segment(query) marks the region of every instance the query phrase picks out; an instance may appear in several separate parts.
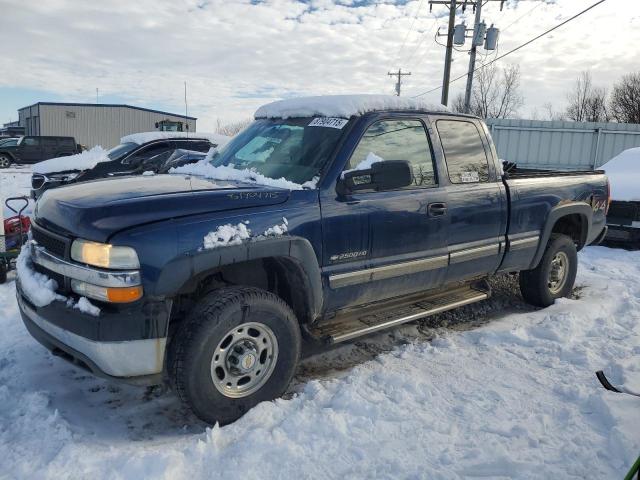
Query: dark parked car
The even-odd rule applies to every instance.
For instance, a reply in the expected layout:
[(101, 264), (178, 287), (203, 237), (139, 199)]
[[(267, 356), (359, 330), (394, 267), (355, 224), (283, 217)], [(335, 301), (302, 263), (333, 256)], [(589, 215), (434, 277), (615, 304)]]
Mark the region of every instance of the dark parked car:
[(577, 251), (604, 237), (608, 186), (603, 172), (531, 172), (512, 167), (504, 174), (487, 126), (476, 117), (424, 109), (396, 96), (337, 97), (285, 100), (257, 111), (256, 121), (210, 159), (210, 165), (184, 166), (181, 174), (130, 177), (79, 184), (49, 192), (38, 202), (32, 224), (33, 239), (26, 251), (36, 270), (56, 281), (46, 300), (33, 291), (33, 271), (21, 262), (16, 285), (19, 309), (30, 333), (50, 350), (104, 377), (149, 385), (169, 380), (182, 400), (201, 418), (210, 423), (233, 421), (257, 403), (279, 397), (288, 387), (300, 356), (302, 336), (321, 345), (344, 341), (488, 298), (491, 292), (485, 278), (500, 272), (520, 272), (520, 287), (525, 301), (543, 308), (571, 294), (578, 266)]
[(168, 134), (161, 132), (149, 132), (138, 136), (134, 135), (123, 137), (124, 142), (108, 151), (102, 151), (103, 158), (91, 158), (101, 154), (93, 151), (84, 152), (81, 157), (66, 158), (58, 160), (48, 160), (33, 167), (31, 198), (37, 199), (47, 190), (71, 183), (120, 176), (141, 174), (145, 172), (163, 173), (176, 166), (201, 160), (211, 148), (225, 144), (228, 138), (222, 135), (201, 137), (196, 133), (194, 138), (189, 138), (186, 134), (176, 134), (169, 138), (159, 138)]
[(640, 147), (636, 147), (624, 151), (601, 167), (606, 171), (611, 183), (611, 203), (607, 218), (608, 231), (605, 241), (613, 246), (621, 246), (627, 248), (640, 248)]
[(73, 155), (80, 152), (80, 148), (73, 137), (43, 136), (25, 136), (19, 138), (15, 144), (11, 142), (6, 142), (0, 145), (0, 168), (6, 168), (13, 163), (20, 164), (31, 164), (39, 162), (46, 159)]

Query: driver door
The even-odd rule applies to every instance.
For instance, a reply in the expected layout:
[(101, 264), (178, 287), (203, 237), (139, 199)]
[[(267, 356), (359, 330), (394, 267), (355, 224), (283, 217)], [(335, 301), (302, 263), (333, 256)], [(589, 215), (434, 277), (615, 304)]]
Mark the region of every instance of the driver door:
[(438, 184), (438, 173), (424, 119), (417, 117), (377, 118), (362, 128), (359, 141), (348, 159), (345, 170), (355, 169), (364, 161), (379, 158), (383, 160), (405, 160), (411, 163), (413, 180), (412, 184), (401, 189), (386, 191), (357, 191), (342, 197), (332, 190), (323, 191), (321, 199), (323, 234), (323, 275), (332, 292), (324, 299), (329, 311), (435, 288), (443, 283), (448, 260), (447, 243), (448, 216), (446, 210), (446, 192)]

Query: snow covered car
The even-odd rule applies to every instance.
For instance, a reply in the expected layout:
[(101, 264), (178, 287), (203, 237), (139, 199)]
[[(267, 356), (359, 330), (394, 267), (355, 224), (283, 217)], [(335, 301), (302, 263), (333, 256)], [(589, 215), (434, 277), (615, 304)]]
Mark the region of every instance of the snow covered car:
[[(203, 158), (195, 153), (205, 154), (212, 148), (222, 147), (230, 138), (223, 135), (213, 134), (174, 132), (144, 132), (123, 137), (119, 145), (107, 151), (98, 146), (76, 155), (48, 160), (35, 164), (33, 168), (31, 196), (37, 200), (46, 190), (68, 184), (109, 177), (140, 174), (146, 171), (156, 172), (167, 172), (166, 161), (171, 157), (176, 164), (176, 151), (181, 150), (182, 162), (197, 161)], [(190, 157), (186, 152), (194, 152)]]
[(230, 423), (258, 403), (276, 398), (285, 392), (296, 370), (304, 337), (320, 345), (348, 341), (370, 333), (486, 299), (491, 293), (485, 278), (498, 272), (520, 272), (520, 288), (526, 302), (543, 307), (571, 294), (577, 270), (577, 250), (600, 240), (605, 232), (608, 185), (603, 172), (526, 171), (513, 166), (504, 174), (486, 124), (476, 117), (445, 112), (415, 100), (381, 95), (315, 97), (284, 100), (259, 108), (252, 124), (205, 161), (176, 168), (170, 174), (81, 183), (48, 192), (37, 203), (32, 224), (32, 240), (17, 262), (16, 295), (24, 323), (31, 334), (46, 347), (101, 376), (141, 384), (168, 382), (197, 416), (210, 423)]
[(606, 238), (608, 242), (636, 247), (640, 247), (640, 147), (626, 150), (609, 161), (602, 167), (606, 172), (611, 185), (611, 203), (607, 217), (608, 232)]

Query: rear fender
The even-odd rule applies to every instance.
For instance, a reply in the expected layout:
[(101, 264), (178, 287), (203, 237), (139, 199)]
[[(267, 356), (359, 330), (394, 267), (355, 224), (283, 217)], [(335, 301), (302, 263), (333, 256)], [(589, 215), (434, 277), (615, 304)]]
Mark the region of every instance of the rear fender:
[(592, 208), (588, 203), (582, 202), (572, 202), (556, 206), (550, 211), (545, 224), (536, 253), (529, 268), (534, 269), (539, 263), (543, 255), (554, 228), (558, 221), (569, 215), (578, 214), (582, 220), (582, 230), (580, 233), (580, 241), (579, 248), (586, 245), (587, 237), (592, 228), (592, 218), (593, 212)]

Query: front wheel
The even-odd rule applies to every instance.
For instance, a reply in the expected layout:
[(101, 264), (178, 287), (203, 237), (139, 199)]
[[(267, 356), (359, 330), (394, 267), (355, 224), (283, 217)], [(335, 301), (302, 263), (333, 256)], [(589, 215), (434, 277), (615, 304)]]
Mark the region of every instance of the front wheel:
[(180, 397), (200, 419), (210, 424), (219, 423), (223, 425), (234, 421), (259, 402), (275, 399), (284, 393), (294, 374), (300, 352), (301, 337), (297, 319), (288, 305), (276, 295), (260, 289), (247, 287), (231, 287), (214, 291), (204, 297), (191, 313), (179, 330), (171, 344), (169, 364), (172, 384)]
[(546, 248), (543, 256), (537, 267), (531, 270), (521, 271), (519, 275), (520, 289), (525, 301), (535, 306), (544, 307), (552, 305), (556, 298), (567, 297), (572, 293), (577, 271), (577, 251), (573, 240), (568, 236), (560, 234), (552, 234)]
[(8, 168), (11, 164), (11, 157), (5, 154), (0, 154), (0, 168)]

